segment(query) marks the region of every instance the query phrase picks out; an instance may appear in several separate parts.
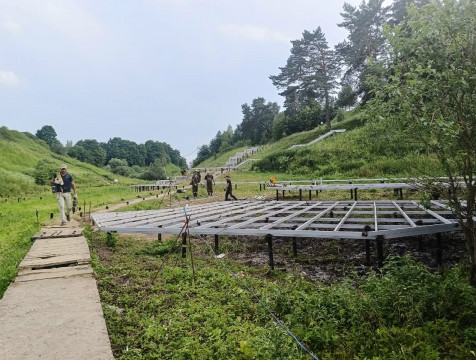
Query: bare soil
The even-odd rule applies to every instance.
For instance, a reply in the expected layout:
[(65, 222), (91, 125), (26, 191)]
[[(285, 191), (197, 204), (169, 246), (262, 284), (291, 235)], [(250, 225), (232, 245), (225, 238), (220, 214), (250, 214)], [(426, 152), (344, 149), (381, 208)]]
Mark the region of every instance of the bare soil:
[[(297, 257), (293, 256), (292, 238), (274, 238), (273, 243), (273, 250), (274, 266), (276, 270), (291, 273), (297, 276), (304, 277), (312, 281), (331, 282), (347, 277), (362, 276), (377, 268), (377, 253), (375, 240), (370, 242), (371, 261), (367, 265), (366, 260), (365, 242), (361, 240), (347, 239), (319, 239), (307, 238), (297, 239)], [(446, 267), (451, 267), (467, 259), (468, 255), (461, 233), (456, 232), (442, 234), (442, 268), (437, 265), (437, 240), (435, 235), (420, 237), (385, 240), (383, 246), (384, 260), (393, 257), (401, 257), (407, 255), (422, 263), (432, 271), (439, 271)], [(269, 267), (269, 254), (267, 244), (264, 238), (244, 236), (221, 236), (219, 240), (220, 252), (226, 253), (226, 258), (240, 262), (247, 266), (258, 268)], [(193, 235), (191, 240), (194, 245), (194, 256), (210, 256), (209, 247), (203, 246), (203, 240), (214, 248), (214, 236), (197, 237)], [(157, 241), (157, 235), (134, 234), (133, 238), (143, 241)], [(101, 248), (101, 261), (107, 262), (109, 249)], [(176, 235), (163, 235), (162, 242), (169, 238), (176, 238)]]

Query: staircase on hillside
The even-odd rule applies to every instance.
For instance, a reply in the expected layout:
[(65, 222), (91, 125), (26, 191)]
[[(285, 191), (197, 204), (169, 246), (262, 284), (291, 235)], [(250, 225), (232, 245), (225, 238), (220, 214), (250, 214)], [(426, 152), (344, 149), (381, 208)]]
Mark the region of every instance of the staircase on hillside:
[(298, 147), (302, 147), (309, 146), (322, 140), (336, 133), (339, 133), (347, 131), (344, 129), (338, 129), (336, 130), (332, 130), (321, 136), (317, 138), (306, 144), (299, 144), (293, 145), (288, 149), (293, 149)]
[[(243, 152), (239, 152), (234, 156), (229, 158), (229, 159), (225, 166), (227, 168), (231, 168), (231, 167), (235, 168), (244, 165), (244, 164), (243, 160), (251, 155), (255, 154), (256, 153), (260, 150), (260, 147), (255, 147), (247, 149), (246, 148)], [(248, 162), (252, 159), (250, 159), (245, 162)]]

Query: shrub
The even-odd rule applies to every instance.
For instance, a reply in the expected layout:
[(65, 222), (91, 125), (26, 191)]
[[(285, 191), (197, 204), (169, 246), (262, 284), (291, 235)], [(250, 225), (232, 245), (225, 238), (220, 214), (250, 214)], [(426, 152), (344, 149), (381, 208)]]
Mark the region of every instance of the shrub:
[(58, 173), (58, 165), (54, 162), (47, 159), (38, 161), (36, 165), (34, 171), (33, 176), (37, 185), (50, 185), (50, 180), (54, 174)]

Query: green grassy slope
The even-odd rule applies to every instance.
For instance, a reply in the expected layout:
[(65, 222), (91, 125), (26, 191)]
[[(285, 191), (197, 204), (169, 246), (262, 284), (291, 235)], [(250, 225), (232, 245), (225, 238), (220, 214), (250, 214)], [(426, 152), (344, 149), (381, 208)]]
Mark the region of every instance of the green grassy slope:
[[(443, 175), (437, 160), (424, 152), (420, 145), (398, 133), (387, 133), (385, 129), (377, 129), (367, 126), (361, 112), (357, 109), (346, 114), (346, 119), (340, 122), (333, 120), (331, 129), (346, 129), (345, 133), (336, 134), (310, 146), (289, 149), (292, 145), (301, 144), (306, 144), (329, 131), (324, 124), (310, 131), (294, 134), (273, 143), (267, 145), (258, 153), (251, 157), (260, 160), (248, 166), (260, 180), (266, 180), (268, 174), (276, 176), (279, 180), (304, 179), (337, 179), (419, 177), (426, 175), (441, 176)], [(224, 153), (213, 157), (223, 163), (209, 159), (198, 166), (223, 166)], [(237, 152), (242, 148), (226, 152), (226, 159)], [(249, 176), (248, 180), (252, 180), (253, 176)]]
[(47, 190), (48, 186), (39, 186), (35, 184), (33, 175), (36, 164), (41, 160), (49, 160), (57, 164), (59, 169), (60, 164), (64, 163), (68, 164), (70, 171), (69, 172), (73, 175), (78, 186), (101, 186), (109, 184), (115, 179), (119, 179), (122, 184), (128, 184), (137, 183), (138, 180), (120, 177), (104, 170), (68, 157), (59, 155), (51, 152), (48, 147), (43, 141), (39, 140), (30, 134), (11, 130), (5, 127), (0, 127), (0, 157), (2, 160), (0, 164), (0, 197), (11, 197), (22, 196), (28, 194), (34, 194)]
[[(42, 227), (50, 222), (50, 214), (53, 213), (55, 220), (58, 216), (56, 199), (49, 185), (40, 186), (35, 184), (33, 174), (36, 164), (41, 160), (49, 160), (58, 164), (66, 163), (75, 179), (78, 189), (80, 205), (86, 210), (132, 198), (138, 196), (130, 189), (129, 184), (142, 182), (141, 180), (119, 177), (106, 171), (65, 156), (60, 156), (51, 152), (46, 144), (32, 135), (0, 127), (0, 299), (8, 285), (16, 276), (18, 265), (28, 251), (31, 245), (30, 237)], [(118, 183), (113, 182), (117, 177)]]

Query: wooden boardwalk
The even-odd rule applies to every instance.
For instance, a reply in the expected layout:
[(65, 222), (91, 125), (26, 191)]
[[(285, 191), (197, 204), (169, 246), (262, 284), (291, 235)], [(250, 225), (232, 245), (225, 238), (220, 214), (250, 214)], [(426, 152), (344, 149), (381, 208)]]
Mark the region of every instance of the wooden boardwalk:
[(11, 284), (0, 301), (0, 360), (46, 359), (69, 359), (108, 360), (113, 358), (96, 282), (90, 263), (89, 249), (85, 238), (82, 234), (82, 230), (74, 220), (69, 227), (47, 227), (33, 237), (35, 242), (19, 266), (19, 272), (15, 282)]

